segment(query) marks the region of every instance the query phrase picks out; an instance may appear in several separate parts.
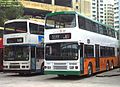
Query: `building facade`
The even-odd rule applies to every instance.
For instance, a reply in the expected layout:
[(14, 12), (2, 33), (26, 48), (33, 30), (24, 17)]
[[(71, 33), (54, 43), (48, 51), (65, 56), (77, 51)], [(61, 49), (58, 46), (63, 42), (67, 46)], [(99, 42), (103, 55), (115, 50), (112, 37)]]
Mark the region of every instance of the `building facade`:
[(65, 10), (69, 11), (73, 10), (71, 6), (72, 6), (71, 1), (72, 0), (63, 0), (63, 2), (60, 2), (60, 0), (19, 0), (23, 6), (24, 8), (24, 15), (31, 16), (31, 18), (36, 20), (39, 19), (38, 21), (44, 22), (45, 15), (52, 12), (59, 11), (67, 11)]
[(26, 15), (31, 15), (35, 18), (36, 17), (44, 19), (44, 18), (47, 13), (59, 11), (77, 11), (81, 13), (81, 14), (86, 16), (91, 17), (91, 0), (20, 0), (20, 1), (24, 7), (25, 16)]
[(114, 9), (112, 4), (110, 3), (105, 3), (104, 6), (104, 21), (106, 25), (111, 25), (109, 26), (114, 27)]
[(91, 0), (72, 0), (72, 7), (74, 11), (78, 11), (79, 12), (83, 15), (88, 16), (86, 17), (91, 17)]
[(114, 0), (114, 27), (116, 30), (120, 30), (120, 0)]
[(104, 5), (103, 0), (91, 0), (91, 10), (92, 8), (91, 13), (91, 18), (102, 23), (104, 23)]
[(102, 22), (100, 23), (105, 23), (104, 16), (105, 12), (104, 14), (104, 4), (103, 0), (20, 0), (20, 1), (25, 8), (24, 7), (25, 13), (25, 15), (32, 15), (34, 17), (40, 18), (44, 19), (44, 18), (47, 13), (59, 11), (77, 11), (81, 13), (81, 14), (86, 16), (97, 21)]

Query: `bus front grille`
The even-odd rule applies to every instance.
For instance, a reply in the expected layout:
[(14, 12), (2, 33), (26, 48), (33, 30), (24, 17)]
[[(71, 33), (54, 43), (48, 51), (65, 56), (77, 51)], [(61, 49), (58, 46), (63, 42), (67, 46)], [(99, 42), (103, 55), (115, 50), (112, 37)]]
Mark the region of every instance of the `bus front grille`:
[(20, 65), (10, 65), (10, 68), (20, 68)]
[(65, 69), (67, 69), (67, 66), (54, 66), (53, 68), (56, 70)]
[(66, 65), (66, 63), (54, 63), (54, 65)]

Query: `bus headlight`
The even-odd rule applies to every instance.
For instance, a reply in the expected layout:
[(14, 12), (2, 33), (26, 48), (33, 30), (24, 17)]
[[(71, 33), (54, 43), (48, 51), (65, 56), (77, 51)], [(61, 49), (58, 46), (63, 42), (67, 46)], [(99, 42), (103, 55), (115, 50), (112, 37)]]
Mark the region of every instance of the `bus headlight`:
[(69, 66), (70, 69), (74, 69), (74, 66)]
[(29, 68), (29, 66), (26, 66), (26, 68)]
[(69, 69), (78, 69), (78, 66), (69, 66)]
[(45, 69), (51, 69), (51, 66), (45, 66)]
[(22, 68), (25, 68), (25, 66), (22, 66)]
[(75, 69), (78, 69), (78, 66), (75, 66)]
[(8, 68), (8, 66), (6, 65), (4, 66), (2, 67), (4, 68)]

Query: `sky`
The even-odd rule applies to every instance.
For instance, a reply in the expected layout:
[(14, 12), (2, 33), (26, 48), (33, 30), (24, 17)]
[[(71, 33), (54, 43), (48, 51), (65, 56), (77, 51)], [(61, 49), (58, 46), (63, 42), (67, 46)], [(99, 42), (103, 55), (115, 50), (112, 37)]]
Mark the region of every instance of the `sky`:
[(109, 3), (114, 4), (114, 0), (104, 0), (105, 4), (106, 2)]

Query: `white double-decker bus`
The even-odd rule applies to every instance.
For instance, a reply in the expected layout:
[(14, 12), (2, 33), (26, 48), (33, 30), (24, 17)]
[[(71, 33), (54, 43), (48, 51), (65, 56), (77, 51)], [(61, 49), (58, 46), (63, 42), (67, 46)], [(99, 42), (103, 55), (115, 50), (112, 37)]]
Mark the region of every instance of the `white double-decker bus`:
[(3, 70), (5, 72), (21, 73), (19, 74), (32, 73), (39, 72), (43, 73), (43, 69), (44, 63), (43, 64), (44, 48), (43, 44), (44, 34), (44, 23), (39, 23), (35, 21), (23, 19), (18, 19), (14, 20), (10, 20), (6, 22), (5, 21), (4, 30), (4, 37), (3, 35), (4, 40), (3, 42), (5, 50), (4, 48)]
[(68, 11), (64, 12), (59, 12), (51, 13), (46, 16), (45, 27), (44, 39), (45, 47), (45, 71), (44, 69), (45, 74), (57, 74), (58, 76), (75, 75), (91, 75), (94, 73), (111, 69), (118, 66), (118, 41), (116, 38), (116, 34), (114, 29), (110, 27), (100, 23), (92, 20), (84, 16), (83, 16), (77, 12), (71, 11), (66, 12)]

